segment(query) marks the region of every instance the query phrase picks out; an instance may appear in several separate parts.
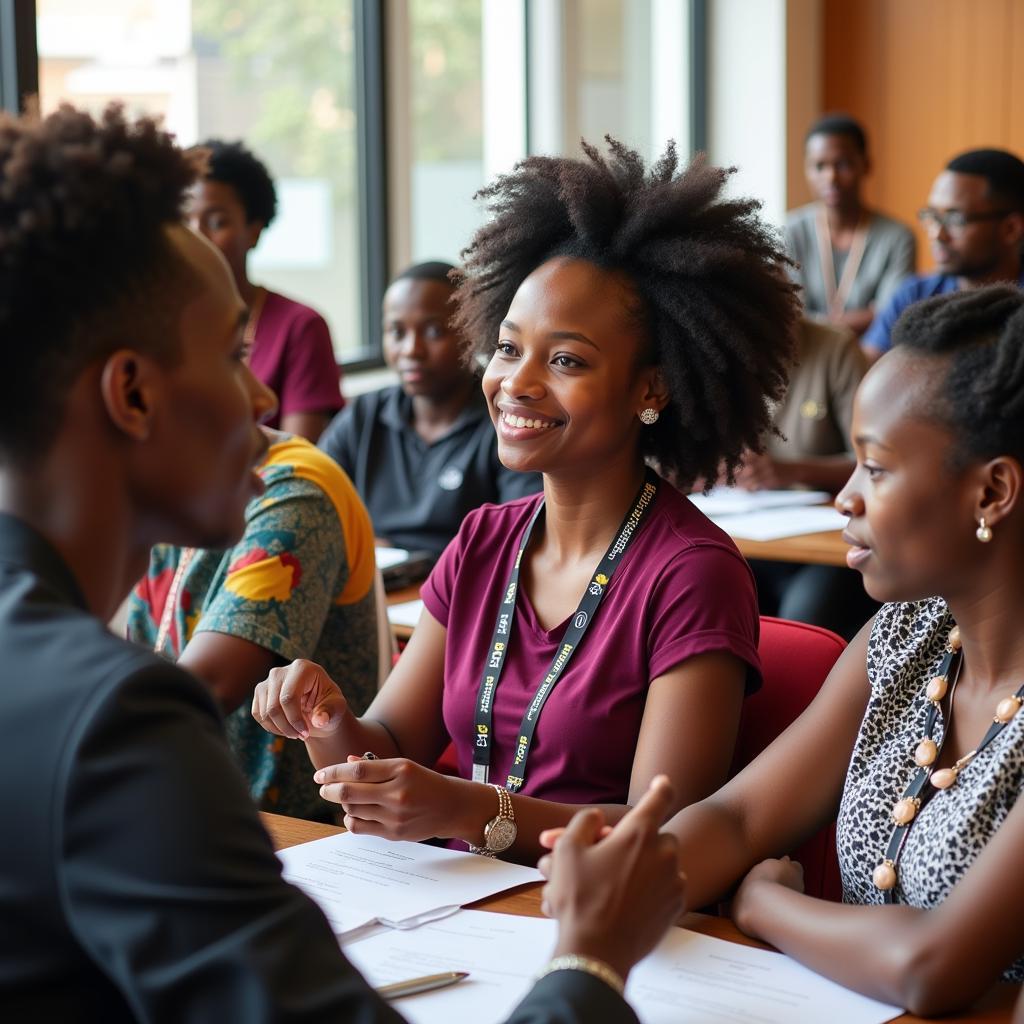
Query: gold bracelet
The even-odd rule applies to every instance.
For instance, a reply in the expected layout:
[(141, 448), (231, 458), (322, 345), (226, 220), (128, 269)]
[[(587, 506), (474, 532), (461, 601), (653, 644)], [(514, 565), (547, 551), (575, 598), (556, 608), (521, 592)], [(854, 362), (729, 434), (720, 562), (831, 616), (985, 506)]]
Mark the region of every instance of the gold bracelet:
[(598, 959), (574, 954), (569, 954), (553, 958), (540, 973), (537, 980), (553, 972), (564, 970), (575, 970), (587, 973), (603, 981), (619, 995), (623, 997), (625, 985), (621, 976), (611, 967), (606, 963)]

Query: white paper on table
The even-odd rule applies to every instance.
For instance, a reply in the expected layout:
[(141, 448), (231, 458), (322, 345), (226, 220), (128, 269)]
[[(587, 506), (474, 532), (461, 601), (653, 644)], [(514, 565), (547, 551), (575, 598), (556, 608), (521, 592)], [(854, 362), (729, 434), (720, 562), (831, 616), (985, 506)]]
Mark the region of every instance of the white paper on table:
[[(673, 927), (655, 951), (632, 971), (626, 994), (643, 1024), (846, 1024), (882, 1024), (903, 1011), (848, 991), (777, 953), (747, 947)], [(396, 1005), (412, 1024), (449, 1024), (453, 1020), (487, 1024), (502, 1022), (531, 986), (534, 977), (548, 960), (556, 938), (554, 921), (475, 911), (461, 911), (454, 916), (409, 933), (388, 932), (346, 947), (346, 955), (374, 986), (447, 970), (467, 970), (470, 977), (451, 987), (400, 1000)]]
[(376, 921), (398, 928), (406, 928), (449, 914), (462, 905), (525, 883), (542, 881), (542, 876), (534, 869), (494, 859), (411, 842), (395, 842), (374, 837), (344, 833), (278, 851), (285, 879), (305, 892), (323, 910), (337, 936), (344, 942), (348, 934)]
[(767, 490), (749, 491), (739, 487), (717, 486), (707, 494), (691, 494), (688, 499), (706, 515), (712, 518), (724, 515), (739, 514), (772, 508), (822, 505), (831, 501), (829, 492), (796, 490)]
[(411, 1024), (449, 1024), (466, 1021), (482, 1024), (503, 1021), (530, 988), (536, 975), (551, 956), (558, 929), (552, 920), (463, 910), (445, 920), (425, 925), (414, 932), (384, 932), (345, 946), (345, 955), (373, 986), (451, 970), (469, 971), (469, 977), (449, 987), (395, 1001), (395, 1006)]
[(394, 626), (405, 626), (413, 628), (418, 624), (424, 605), (422, 600), (417, 599), (390, 605), (387, 610), (389, 622)]
[(382, 571), (392, 566), (407, 560), (410, 554), (409, 550), (399, 548), (378, 546), (374, 548), (377, 567)]
[(766, 541), (807, 534), (844, 529), (848, 519), (831, 506), (813, 506), (815, 507), (774, 509), (741, 515), (715, 517), (714, 522), (733, 537), (759, 541)]
[(671, 928), (656, 950), (632, 971), (625, 993), (644, 1024), (821, 1024), (880, 1024), (902, 1014), (903, 1010), (853, 992), (813, 972), (781, 954), (745, 946), (680, 928)]

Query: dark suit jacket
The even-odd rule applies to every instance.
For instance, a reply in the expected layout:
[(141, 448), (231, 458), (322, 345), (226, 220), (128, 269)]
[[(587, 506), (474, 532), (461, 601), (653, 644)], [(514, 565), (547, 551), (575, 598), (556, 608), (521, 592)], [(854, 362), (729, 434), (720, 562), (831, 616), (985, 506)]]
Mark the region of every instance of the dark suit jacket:
[[(49, 544), (18, 519), (0, 514), (0, 776), (4, 793), (0, 810), (0, 1020), (231, 1022), (304, 1021), (399, 1022), (399, 1014), (380, 1000), (343, 956), (320, 911), (301, 892), (287, 885), (224, 738), (217, 708), (201, 683), (151, 653), (116, 638), (88, 613), (73, 577)], [(598, 980), (577, 972), (558, 972), (540, 981), (510, 1019), (515, 1022), (636, 1021), (628, 1006)]]

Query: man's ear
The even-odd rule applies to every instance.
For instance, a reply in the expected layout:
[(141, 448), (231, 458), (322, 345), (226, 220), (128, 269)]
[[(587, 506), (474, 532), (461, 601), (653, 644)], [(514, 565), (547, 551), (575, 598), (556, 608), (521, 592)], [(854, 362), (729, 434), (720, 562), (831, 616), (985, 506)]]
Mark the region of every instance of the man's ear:
[(148, 439), (152, 428), (152, 420), (157, 398), (157, 381), (156, 366), (153, 361), (135, 351), (125, 349), (116, 351), (108, 357), (103, 367), (100, 380), (101, 394), (108, 415), (113, 426), (132, 440), (141, 441)]
[(259, 220), (246, 222), (246, 237), (247, 251), (255, 248), (259, 241), (262, 232), (265, 227), (265, 223)]
[(1024, 214), (1016, 211), (1007, 215), (1004, 219), (1004, 238), (1008, 246), (1019, 246), (1024, 240)]

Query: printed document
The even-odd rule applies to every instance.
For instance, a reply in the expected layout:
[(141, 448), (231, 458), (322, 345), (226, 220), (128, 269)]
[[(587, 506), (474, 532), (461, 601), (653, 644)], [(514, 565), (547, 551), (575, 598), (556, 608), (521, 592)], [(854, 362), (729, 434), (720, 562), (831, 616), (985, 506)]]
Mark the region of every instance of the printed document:
[(710, 518), (727, 515), (739, 514), (783, 507), (811, 506), (831, 503), (832, 497), (828, 492), (785, 489), (749, 491), (739, 487), (716, 486), (707, 495), (698, 493), (689, 495), (689, 500)]
[[(883, 1024), (903, 1011), (846, 990), (777, 953), (752, 948), (672, 927), (660, 946), (630, 974), (626, 995), (643, 1024), (836, 1024)], [(550, 920), (466, 910), (411, 932), (386, 932), (346, 946), (345, 953), (373, 986), (449, 970), (469, 971), (469, 977), (451, 987), (402, 999), (396, 1006), (412, 1024), (449, 1024), (453, 1021), (496, 1024), (504, 1019), (532, 985), (533, 979), (549, 958), (555, 942), (556, 924)]]
[(766, 541), (807, 534), (844, 529), (848, 519), (831, 506), (808, 507), (780, 508), (742, 514), (712, 517), (714, 522), (733, 537), (759, 541)]
[(491, 858), (410, 842), (395, 842), (374, 837), (344, 833), (278, 851), (285, 879), (304, 891), (323, 910), (340, 941), (348, 941), (354, 931), (375, 923), (406, 929), (456, 911), (462, 905), (522, 884), (544, 880), (537, 870)]

